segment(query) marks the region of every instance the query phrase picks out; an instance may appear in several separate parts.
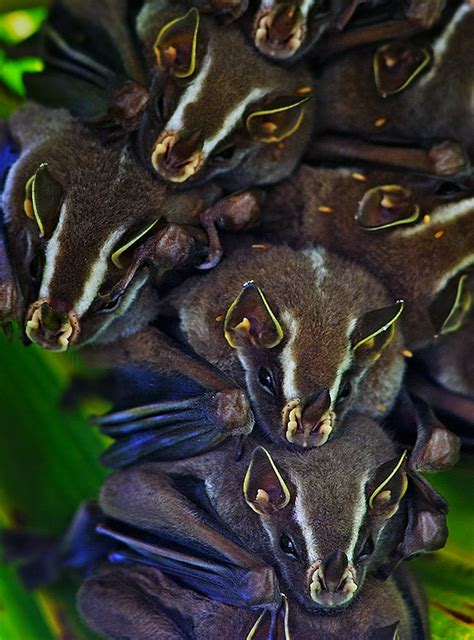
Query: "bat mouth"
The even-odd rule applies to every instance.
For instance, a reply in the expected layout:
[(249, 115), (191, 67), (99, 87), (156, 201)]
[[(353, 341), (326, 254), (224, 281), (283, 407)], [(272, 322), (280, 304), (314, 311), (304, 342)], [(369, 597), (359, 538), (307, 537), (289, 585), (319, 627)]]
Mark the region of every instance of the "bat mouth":
[(323, 446), (329, 440), (335, 425), (335, 420), (336, 416), (335, 412), (329, 409), (323, 413), (318, 422), (314, 424), (304, 422), (302, 415), (302, 406), (300, 399), (290, 400), (283, 410), (283, 423), (285, 431), (285, 436), (288, 442), (307, 448)]
[(356, 581), (356, 572), (353, 564), (347, 561), (347, 556), (341, 552), (334, 552), (329, 558), (333, 563), (337, 562), (340, 557), (345, 559), (344, 564), (337, 567), (332, 567), (328, 565), (327, 558), (323, 561), (319, 560), (311, 565), (308, 575), (309, 576), (308, 585), (309, 593), (311, 600), (317, 604), (319, 608), (330, 609), (344, 608), (351, 601), (359, 587)]
[(177, 132), (168, 132), (163, 133), (158, 139), (152, 153), (151, 160), (152, 165), (155, 170), (160, 176), (169, 181), (175, 183), (183, 183), (197, 173), (203, 165), (205, 160), (203, 152), (200, 150), (195, 151), (188, 155), (182, 156), (178, 149), (179, 138)]
[(254, 30), (254, 42), (256, 47), (264, 54), (275, 58), (282, 59), (288, 58), (294, 55), (304, 42), (306, 34), (306, 27), (299, 9), (293, 4), (287, 4), (282, 7), (278, 7), (259, 13), (255, 19)]
[(33, 343), (37, 344), (43, 348), (52, 351), (61, 352), (65, 351), (73, 344), (77, 341), (80, 333), (80, 326), (77, 314), (73, 311), (66, 312), (60, 311), (51, 306), (48, 300), (44, 299), (40, 299), (31, 305), (28, 311), (25, 332), (27, 336)]

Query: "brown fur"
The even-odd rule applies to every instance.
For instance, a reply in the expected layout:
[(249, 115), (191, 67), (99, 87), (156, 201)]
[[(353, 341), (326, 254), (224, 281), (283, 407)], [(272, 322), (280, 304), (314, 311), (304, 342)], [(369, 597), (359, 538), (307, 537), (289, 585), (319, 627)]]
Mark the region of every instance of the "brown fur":
[[(289, 70), (271, 63), (258, 55), (239, 30), (232, 26), (219, 26), (212, 17), (202, 15), (198, 39), (197, 65), (195, 75), (187, 80), (177, 80), (166, 76), (158, 70), (153, 48), (154, 42), (162, 27), (169, 21), (186, 13), (186, 7), (179, 3), (172, 3), (172, 10), (163, 10), (163, 3), (151, 0), (145, 4), (137, 20), (137, 31), (144, 45), (144, 49), (151, 75), (155, 77), (152, 86), (149, 107), (144, 116), (137, 141), (140, 153), (146, 164), (150, 166), (151, 150), (165, 123), (169, 120), (180, 97), (189, 83), (197, 75), (206, 55), (212, 55), (214, 62), (209, 71), (203, 93), (185, 112), (183, 129), (189, 134), (200, 132), (200, 138), (205, 139), (210, 137), (221, 128), (226, 117), (253, 88), (266, 88), (265, 95), (248, 107), (242, 120), (216, 148), (216, 156), (221, 147), (235, 144), (236, 150), (232, 157), (219, 165), (207, 162), (201, 170), (182, 185), (187, 186), (218, 177), (228, 190), (243, 189), (250, 185), (262, 185), (276, 182), (290, 174), (301, 157), (312, 129), (312, 108), (311, 103), (306, 109), (302, 124), (296, 133), (284, 140), (284, 147), (280, 148), (276, 143), (263, 143), (252, 140), (246, 131), (243, 120), (248, 114), (261, 109), (277, 97), (297, 95), (297, 90), (302, 87), (312, 87), (312, 79), (304, 67), (299, 66)], [(165, 117), (161, 123), (155, 112), (155, 102), (163, 94), (167, 105)]]
[[(128, 640), (179, 640), (190, 637), (187, 632), (192, 629), (192, 640), (215, 640), (226, 637), (238, 640), (244, 640), (259, 617), (261, 612), (229, 607), (221, 603), (211, 602), (191, 591), (187, 591), (165, 576), (158, 569), (136, 566), (127, 568), (104, 568), (99, 574), (85, 581), (78, 595), (78, 605), (83, 618), (101, 637)], [(381, 583), (371, 578), (367, 580), (363, 594), (350, 608), (334, 616), (309, 615), (293, 599), (289, 599), (289, 628), (292, 640), (307, 640), (309, 634), (321, 640), (377, 640), (376, 631), (399, 621), (399, 636), (405, 640), (425, 640), (429, 636), (418, 634), (413, 628), (412, 612), (407, 605), (398, 587), (400, 578), (404, 583), (411, 582), (416, 589), (412, 575), (405, 569), (398, 572), (396, 578)]]
[[(10, 123), (12, 137), (24, 152), (11, 169), (3, 196), (3, 202), (13, 266), (18, 276), (27, 305), (37, 298), (43, 270), (39, 274), (39, 281), (34, 281), (30, 272), (30, 263), (37, 255), (42, 262), (48, 243), (40, 240), (36, 223), (25, 215), (23, 208), (26, 182), (44, 162), (48, 163), (48, 170), (63, 187), (65, 194), (63, 203), (64, 231), (61, 235), (61, 248), (55, 259), (54, 272), (50, 288), (52, 302), (68, 310), (75, 304), (89, 276), (91, 266), (98, 258), (106, 241), (114, 231), (122, 229), (110, 254), (153, 220), (160, 218), (178, 225), (199, 225), (199, 213), (216, 198), (219, 189), (213, 187), (185, 194), (175, 193), (149, 175), (132, 159), (127, 151), (119, 147), (101, 145), (92, 134), (63, 111), (51, 111), (31, 104), (14, 115)], [(109, 336), (101, 335), (100, 340), (112, 339), (123, 333), (127, 334), (136, 330), (148, 322), (156, 313), (156, 295), (146, 283), (136, 302), (133, 318), (129, 314), (120, 325), (120, 308), (111, 314), (95, 314), (89, 307), (80, 319), (82, 326), (81, 342), (92, 339), (113, 317), (115, 326)], [(109, 254), (106, 272), (97, 293), (106, 293), (122, 278), (125, 270), (119, 270), (110, 260)], [(143, 269), (135, 279), (142, 277)]]
[[(285, 363), (280, 360), (287, 344), (291, 343), (295, 385), (301, 398), (320, 389), (333, 387), (342, 362), (349, 356), (348, 326), (369, 311), (395, 303), (374, 278), (355, 265), (323, 251), (320, 270), (314, 268), (308, 255), (288, 248), (275, 246), (263, 251), (258, 247), (238, 250), (208, 275), (188, 281), (164, 302), (163, 309), (172, 303), (181, 320), (181, 328), (188, 343), (201, 356), (241, 384), (247, 386), (254, 410), (266, 432), (275, 437), (275, 429), (282, 421), (281, 412), (288, 401), (294, 399), (284, 387)], [(243, 284), (252, 279), (262, 290), (283, 329), (285, 339), (274, 349), (251, 349), (247, 351), (231, 348), (224, 337), (223, 320), (228, 308), (240, 292)], [(404, 339), (397, 329), (394, 339), (371, 369), (363, 368), (351, 374), (353, 392), (346, 402), (340, 404), (335, 410), (341, 418), (349, 406), (373, 416), (383, 415), (391, 406), (398, 392), (404, 365), (399, 351)], [(277, 397), (272, 397), (257, 383), (257, 372), (261, 365), (273, 371), (277, 387)], [(337, 397), (332, 397), (333, 407)]]
[[(363, 172), (364, 182), (355, 178), (361, 169), (316, 169), (303, 165), (295, 176), (274, 190), (266, 204), (263, 217), (263, 234), (300, 248), (315, 242), (363, 265), (381, 280), (395, 299), (400, 298), (406, 302), (401, 319), (405, 341), (404, 346), (409, 349), (427, 344), (433, 337), (434, 330), (428, 311), (429, 306), (451, 277), (474, 261), (474, 206), (468, 206), (474, 192), (474, 187), (447, 199), (435, 193), (436, 182), (390, 172), (376, 171)], [(360, 201), (368, 189), (385, 184), (399, 184), (412, 190), (421, 211), (419, 221), (412, 225), (402, 225), (378, 231), (365, 231), (354, 218)], [(465, 201), (466, 212), (450, 221), (443, 221), (444, 212), (449, 205)], [(430, 224), (425, 225), (422, 220), (425, 213), (431, 216)], [(319, 211), (320, 207), (330, 207), (330, 213)], [(442, 237), (434, 238), (437, 231), (445, 231)]]
[[(373, 57), (376, 47), (352, 51), (324, 66), (319, 74), (317, 91), (315, 95), (315, 108), (317, 116), (317, 132), (329, 131), (354, 136), (376, 143), (414, 143), (418, 146), (431, 146), (434, 140), (446, 139), (461, 142), (469, 158), (473, 157), (472, 105), (471, 92), (474, 64), (472, 42), (474, 31), (474, 9), (467, 3), (460, 3), (467, 12), (458, 24), (445, 52), (435, 63), (436, 72), (425, 82), (426, 73), (422, 74), (411, 83), (409, 87), (399, 93), (383, 98), (377, 92), (374, 80)], [(429, 45), (424, 35), (412, 38), (413, 43), (423, 46)], [(389, 154), (381, 151), (377, 162), (390, 164)], [(456, 97), (452, 100), (446, 100), (446, 91)], [(383, 121), (382, 126), (376, 127), (376, 121)], [(445, 32), (451, 27), (447, 24)]]

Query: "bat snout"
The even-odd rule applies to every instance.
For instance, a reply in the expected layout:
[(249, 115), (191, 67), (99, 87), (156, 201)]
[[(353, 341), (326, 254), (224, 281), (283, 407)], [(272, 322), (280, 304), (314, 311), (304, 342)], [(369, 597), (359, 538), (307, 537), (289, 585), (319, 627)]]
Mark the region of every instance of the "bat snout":
[(309, 591), (311, 599), (321, 607), (326, 608), (335, 608), (343, 606), (351, 600), (358, 587), (356, 583), (356, 573), (352, 563), (350, 563), (346, 554), (342, 550), (337, 550), (327, 555), (324, 559), (313, 563), (310, 568), (308, 574)]
[(254, 29), (254, 39), (256, 47), (263, 53), (274, 58), (283, 59), (293, 56), (301, 46), (305, 38), (306, 33), (306, 29), (301, 12), (295, 3), (286, 3), (272, 9), (261, 12), (256, 17)]
[(80, 324), (76, 313), (72, 310), (66, 311), (66, 306), (59, 304), (53, 305), (48, 299), (40, 299), (30, 306), (27, 315), (25, 330), (27, 337), (33, 342), (48, 350), (55, 351), (65, 351), (73, 344), (77, 341), (80, 331)]
[(283, 412), (283, 425), (286, 430), (286, 437), (288, 441), (306, 448), (311, 447), (317, 447), (321, 446), (327, 442), (331, 435), (334, 427), (335, 419), (335, 413), (330, 409), (331, 405), (331, 397), (327, 388), (323, 388), (310, 395), (306, 396), (302, 399), (296, 399), (289, 402)]
[(194, 135), (189, 138), (182, 138), (175, 132), (165, 131), (158, 139), (152, 153), (151, 160), (153, 167), (161, 177), (175, 183), (180, 183), (184, 182), (197, 173), (201, 168), (204, 163), (204, 156), (198, 145), (198, 141)]

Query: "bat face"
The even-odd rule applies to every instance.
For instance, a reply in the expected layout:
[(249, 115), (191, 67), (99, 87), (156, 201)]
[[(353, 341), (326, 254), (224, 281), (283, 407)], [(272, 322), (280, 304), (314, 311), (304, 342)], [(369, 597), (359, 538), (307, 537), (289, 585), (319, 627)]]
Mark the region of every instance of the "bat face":
[[(130, 271), (135, 251), (159, 228), (163, 201), (166, 189), (144, 173), (128, 156), (126, 151), (100, 145), (79, 125), (72, 125), (62, 112), (56, 112), (57, 118), (50, 117), (49, 127), (56, 122), (57, 133), (29, 139), (19, 159), (9, 174), (4, 195), (8, 231), (15, 263), (28, 308), (24, 327), (28, 338), (47, 349), (63, 351), (70, 346), (101, 338), (134, 305), (138, 313), (133, 319), (127, 316), (128, 330), (134, 331), (140, 322), (147, 322), (155, 310), (154, 295), (147, 287), (148, 270)], [(13, 133), (22, 138), (28, 128), (27, 119), (35, 120), (39, 131), (45, 132), (35, 106), (18, 114), (12, 125)], [(144, 306), (146, 294), (150, 304)]]
[(338, 609), (347, 606), (362, 587), (367, 571), (373, 569), (385, 555), (388, 537), (385, 530), (399, 526), (395, 515), (407, 487), (405, 454), (395, 453), (392, 444), (375, 423), (360, 416), (351, 415), (349, 419), (354, 426), (349, 435), (345, 434), (334, 444), (307, 452), (303, 455), (282, 453), (276, 448), (257, 448), (253, 451), (244, 482), (244, 495), (248, 506), (258, 514), (263, 528), (270, 541), (275, 560), (280, 572), (283, 590), (292, 595), (307, 609)]
[(474, 184), (470, 177), (459, 180), (446, 180), (404, 175), (398, 172), (380, 171), (363, 171), (352, 169), (316, 169), (303, 165), (295, 175), (272, 191), (262, 218), (264, 235), (300, 247), (313, 243), (318, 243), (365, 266), (380, 279), (395, 299), (403, 299), (405, 303), (401, 321), (406, 349), (419, 348), (432, 342), (434, 336), (453, 331), (467, 316), (470, 306), (469, 293), (472, 289), (473, 242)]
[(138, 150), (144, 162), (166, 181), (185, 187), (220, 176), (237, 189), (248, 185), (271, 183), (289, 174), (302, 154), (311, 129), (311, 83), (309, 75), (300, 68), (288, 70), (269, 63), (256, 53), (237, 28), (216, 25), (212, 17), (202, 16), (195, 7), (173, 13), (157, 12), (151, 3), (145, 6), (138, 19), (138, 32), (143, 41), (153, 75), (150, 100), (136, 136)]
[[(244, 374), (253, 409), (263, 430), (270, 438), (283, 438), (288, 442), (305, 447), (320, 446), (328, 440), (340, 419), (350, 407), (380, 416), (380, 405), (390, 406), (398, 390), (403, 369), (398, 332), (394, 329), (404, 304), (385, 297), (384, 291), (372, 277), (319, 248), (298, 253), (285, 247), (267, 247), (266, 251), (250, 249), (237, 252), (196, 287), (194, 292), (183, 300), (181, 322), (183, 330), (193, 348), (212, 363), (239, 378)], [(384, 370), (383, 377), (378, 378), (377, 361)]]

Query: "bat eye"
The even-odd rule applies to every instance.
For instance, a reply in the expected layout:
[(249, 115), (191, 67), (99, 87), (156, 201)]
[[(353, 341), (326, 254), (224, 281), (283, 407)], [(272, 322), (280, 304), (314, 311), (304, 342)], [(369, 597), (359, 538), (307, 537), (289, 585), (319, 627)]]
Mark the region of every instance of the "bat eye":
[(236, 149), (236, 145), (228, 145), (227, 147), (223, 148), (214, 154), (209, 160), (210, 164), (219, 165), (223, 164), (226, 162), (230, 161), (233, 157), (235, 153)]
[(264, 367), (260, 367), (258, 371), (258, 381), (259, 383), (267, 393), (269, 393), (274, 396), (278, 395), (277, 394), (276, 388), (271, 371)]
[(436, 186), (435, 191), (436, 195), (447, 198), (456, 196), (463, 192), (463, 190), (461, 186), (455, 182), (446, 180), (441, 182)]
[(348, 379), (341, 384), (339, 392), (336, 400), (336, 404), (341, 404), (345, 401), (351, 396), (352, 392), (352, 386), (351, 381)]
[(369, 558), (373, 553), (375, 549), (375, 546), (373, 540), (369, 536), (365, 542), (362, 548), (358, 557), (358, 561), (361, 562), (368, 560)]
[(280, 537), (280, 548), (285, 554), (290, 556), (295, 559), (298, 559), (298, 554), (294, 543), (289, 536), (283, 533)]

